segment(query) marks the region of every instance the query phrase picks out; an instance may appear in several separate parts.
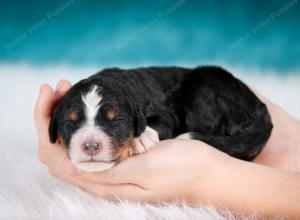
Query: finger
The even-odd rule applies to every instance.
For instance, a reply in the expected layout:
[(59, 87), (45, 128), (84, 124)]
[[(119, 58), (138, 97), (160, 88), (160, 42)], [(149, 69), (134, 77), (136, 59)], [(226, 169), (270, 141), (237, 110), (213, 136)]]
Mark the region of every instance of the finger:
[(71, 87), (71, 83), (69, 81), (65, 80), (60, 80), (57, 85), (55, 90), (55, 94), (56, 100), (60, 100), (66, 93), (70, 88)]
[(40, 94), (35, 107), (35, 112), (34, 116), (36, 125), (37, 132), (38, 134), (39, 140), (48, 140), (48, 128), (50, 119), (52, 112), (53, 107), (55, 102), (55, 98), (53, 90), (50, 86), (45, 84), (41, 86), (40, 90)]
[(50, 118), (52, 113), (52, 109), (55, 101), (55, 97), (52, 88), (48, 85), (42, 85), (40, 89), (40, 93), (35, 109), (35, 120), (39, 141), (39, 156), (40, 160), (49, 166), (58, 166), (66, 172), (72, 175), (76, 174), (76, 170), (69, 160), (66, 150), (62, 145), (56, 144), (58, 145), (53, 145), (49, 142), (48, 129)]
[(69, 176), (65, 174), (59, 170), (53, 169), (49, 169), (49, 173), (53, 176), (66, 182), (72, 185), (77, 186), (86, 191), (100, 197), (110, 200), (116, 201), (122, 199), (127, 199), (139, 201), (148, 201), (151, 196), (151, 192), (137, 185), (129, 184), (101, 184), (92, 182), (75, 177)]
[(54, 92), (52, 88), (52, 87), (47, 84), (42, 84), (44, 85), (41, 85), (38, 99), (35, 106), (35, 115), (41, 117), (47, 117), (51, 116), (52, 110), (51, 112), (51, 108), (55, 100)]
[(39, 135), (40, 139), (44, 139), (47, 135), (47, 140), (48, 138), (48, 130), (49, 123), (55, 103), (57, 100), (61, 99), (64, 94), (68, 91), (71, 85), (69, 81), (65, 80), (60, 80), (56, 88), (56, 92), (54, 93), (53, 89), (48, 85), (46, 84), (42, 85), (40, 89), (40, 94), (37, 102), (35, 108), (35, 118), (37, 130)]

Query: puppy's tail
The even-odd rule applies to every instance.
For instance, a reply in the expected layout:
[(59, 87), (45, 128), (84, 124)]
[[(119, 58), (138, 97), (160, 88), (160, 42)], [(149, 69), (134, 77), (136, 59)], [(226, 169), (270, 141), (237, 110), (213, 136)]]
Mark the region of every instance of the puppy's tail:
[(256, 115), (256, 118), (252, 118), (252, 122), (249, 118), (248, 124), (242, 123), (236, 126), (230, 130), (228, 135), (201, 134), (200, 132), (194, 131), (189, 133), (192, 139), (200, 140), (234, 157), (241, 159), (250, 161), (254, 159), (260, 152), (263, 148), (271, 134), (272, 129), (273, 127), (270, 116), (265, 105), (262, 105), (262, 110), (261, 114)]

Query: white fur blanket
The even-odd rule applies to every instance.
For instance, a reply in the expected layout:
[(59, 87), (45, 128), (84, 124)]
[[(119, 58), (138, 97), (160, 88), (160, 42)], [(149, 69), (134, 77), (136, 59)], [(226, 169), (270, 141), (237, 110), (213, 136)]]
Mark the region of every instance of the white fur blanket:
[[(96, 68), (85, 69), (58, 67), (35, 68), (24, 65), (11, 66), (2, 64), (0, 68), (0, 98), (1, 102), (0, 113), (1, 120), (0, 135), (0, 152), (2, 156), (0, 163), (0, 219), (7, 219), (11, 220), (20, 219), (119, 219), (181, 219), (203, 219), (207, 220), (238, 219), (228, 211), (218, 211), (210, 206), (194, 208), (183, 205), (179, 207), (171, 204), (163, 206), (155, 206), (124, 201), (117, 203), (108, 202), (90, 195), (74, 187), (68, 185), (48, 175), (47, 170), (37, 159), (37, 145), (32, 113), (41, 82), (47, 82), (53, 85), (61, 78), (69, 79), (74, 82), (95, 72)], [(242, 70), (233, 70), (239, 77), (285, 108), (289, 112), (299, 118), (300, 114), (300, 76), (295, 74), (283, 78), (270, 73), (264, 76), (254, 73), (240, 74)], [(254, 215), (242, 218), (245, 219), (255, 219)]]

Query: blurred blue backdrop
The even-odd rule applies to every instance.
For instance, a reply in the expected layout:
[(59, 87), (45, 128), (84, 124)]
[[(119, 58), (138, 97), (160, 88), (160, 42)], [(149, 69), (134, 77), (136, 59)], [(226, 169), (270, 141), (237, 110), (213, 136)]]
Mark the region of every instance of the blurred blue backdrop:
[(219, 1), (215, 0), (206, 1), (186, 0), (147, 1), (136, 0), (126, 1), (122, 0), (102, 1), (67, 0), (50, 0), (46, 1), (32, 0), (23, 1), (9, 0), (2, 0), (0, 4), (0, 62), (23, 62), (38, 65), (67, 63), (73, 65), (101, 65), (105, 66), (130, 64), (167, 65), (185, 63), (198, 65), (215, 62), (222, 62), (249, 68), (271, 69), (283, 72), (299, 69), (300, 65), (300, 5), (299, 0), (276, 1), (244, 0)]

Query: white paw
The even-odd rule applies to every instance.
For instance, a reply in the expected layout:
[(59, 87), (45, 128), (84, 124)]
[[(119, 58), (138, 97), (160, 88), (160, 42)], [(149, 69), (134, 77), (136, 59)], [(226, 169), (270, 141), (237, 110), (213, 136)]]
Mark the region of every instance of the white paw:
[(188, 133), (184, 133), (176, 137), (175, 139), (189, 140), (192, 139), (191, 133), (187, 132)]
[(151, 148), (154, 147), (155, 144), (159, 142), (159, 137), (157, 131), (147, 126), (145, 130), (139, 137), (134, 139), (134, 143), (133, 152), (135, 154), (140, 154), (145, 152)]

